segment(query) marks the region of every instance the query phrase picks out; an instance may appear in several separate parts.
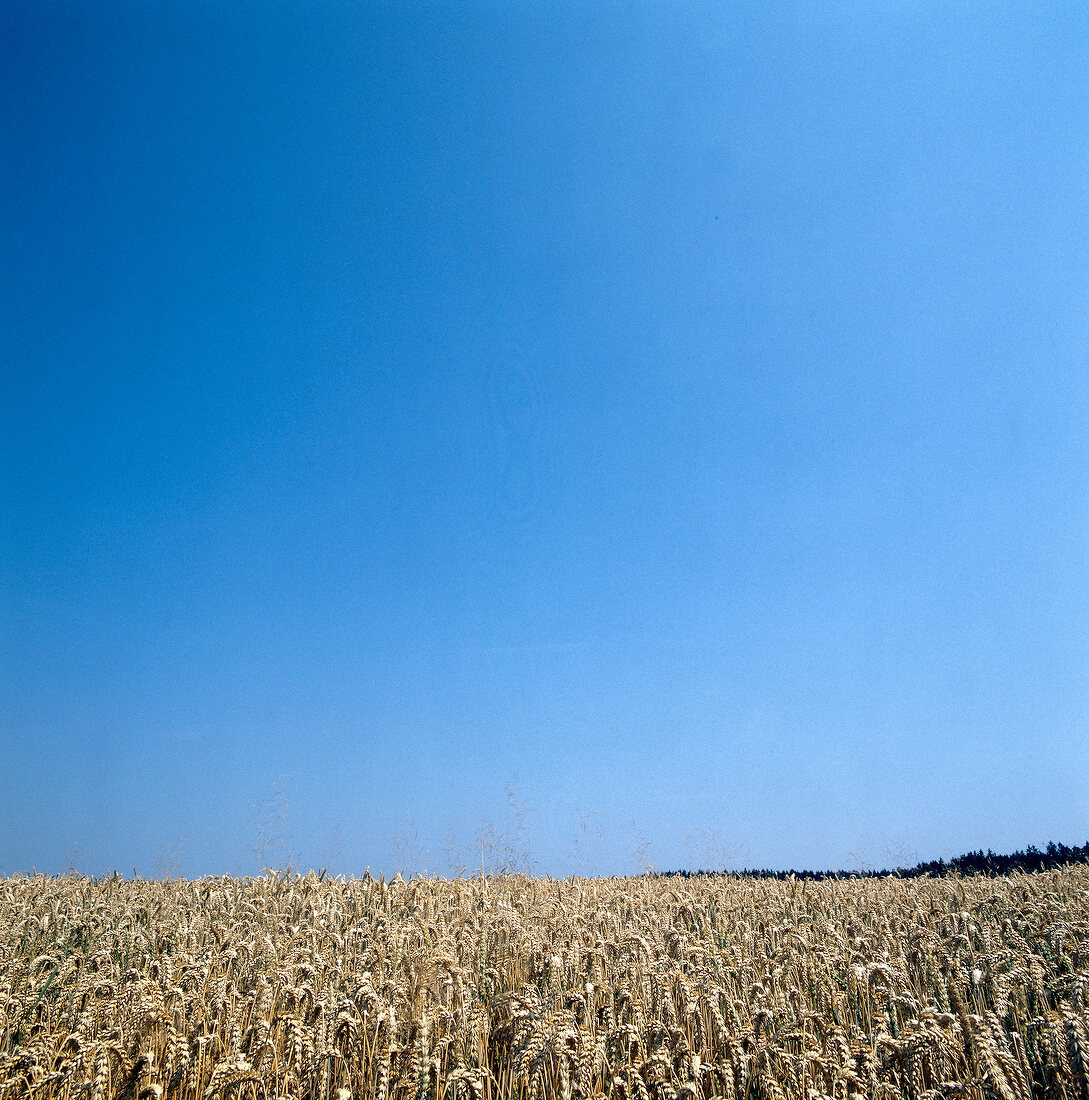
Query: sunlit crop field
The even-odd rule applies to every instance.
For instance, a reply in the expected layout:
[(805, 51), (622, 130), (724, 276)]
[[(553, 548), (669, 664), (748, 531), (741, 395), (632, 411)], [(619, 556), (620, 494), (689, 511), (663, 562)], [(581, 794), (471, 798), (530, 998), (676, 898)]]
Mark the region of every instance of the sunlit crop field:
[(994, 878), (836, 880), (810, 883), (729, 877), (554, 880), (515, 876), (469, 880), (337, 880), (276, 876), (162, 882), (41, 876), (0, 880), (0, 1098), (296, 1098), (402, 1100), (610, 1096), (619, 1100), (895, 1097), (1089, 1100), (1089, 867)]

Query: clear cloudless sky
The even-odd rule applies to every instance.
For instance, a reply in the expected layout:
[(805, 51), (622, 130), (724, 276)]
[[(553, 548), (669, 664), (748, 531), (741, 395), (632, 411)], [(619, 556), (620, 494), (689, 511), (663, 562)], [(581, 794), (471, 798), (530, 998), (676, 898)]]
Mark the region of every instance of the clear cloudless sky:
[(0, 14), (0, 872), (253, 873), (275, 861), (348, 873), (477, 868), (503, 836), (549, 875), (706, 866), (849, 867), (1089, 840), (1089, 7), (1080, 3), (748, 2), (210, 2), (1, 0)]

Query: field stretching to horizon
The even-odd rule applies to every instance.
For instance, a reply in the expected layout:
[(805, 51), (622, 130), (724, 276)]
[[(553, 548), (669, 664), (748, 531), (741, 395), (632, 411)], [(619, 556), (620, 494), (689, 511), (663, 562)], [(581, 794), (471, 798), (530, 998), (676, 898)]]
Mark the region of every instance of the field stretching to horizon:
[(1082, 865), (1030, 874), (912, 879), (764, 880), (727, 876), (559, 880), (513, 875), (467, 879), (329, 879), (319, 875), (181, 880), (22, 876), (0, 880), (0, 1100), (215, 1100), (219, 1097), (314, 1100), (548, 1100), (604, 1096), (622, 1100), (804, 1100), (907, 1097), (911, 1100), (1089, 1100), (1089, 867)]

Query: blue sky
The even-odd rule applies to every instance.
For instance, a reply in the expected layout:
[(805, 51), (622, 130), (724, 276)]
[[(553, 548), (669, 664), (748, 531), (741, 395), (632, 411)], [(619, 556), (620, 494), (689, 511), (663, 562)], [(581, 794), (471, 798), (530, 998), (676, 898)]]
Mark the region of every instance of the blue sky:
[(274, 858), (337, 871), (480, 868), (480, 837), (504, 835), (544, 873), (627, 873), (643, 866), (844, 867), (1089, 838), (1089, 13), (1078, 4), (846, 3), (65, 3), (4, 0), (0, 247), (0, 748), (0, 870), (252, 873)]

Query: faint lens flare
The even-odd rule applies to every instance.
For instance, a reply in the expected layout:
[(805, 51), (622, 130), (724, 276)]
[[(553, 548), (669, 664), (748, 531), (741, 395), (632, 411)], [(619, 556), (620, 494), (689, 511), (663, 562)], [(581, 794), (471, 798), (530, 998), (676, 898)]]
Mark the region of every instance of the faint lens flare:
[(540, 475), (544, 430), (545, 412), (538, 381), (521, 346), (511, 340), (492, 360), (486, 383), (487, 412), (494, 457), (493, 505), (501, 517), (509, 521), (524, 521), (536, 512), (540, 505)]

